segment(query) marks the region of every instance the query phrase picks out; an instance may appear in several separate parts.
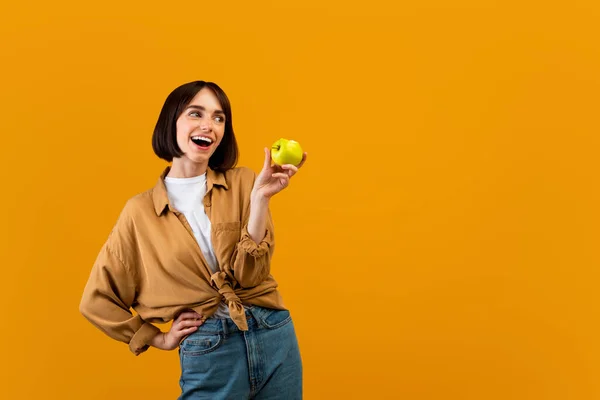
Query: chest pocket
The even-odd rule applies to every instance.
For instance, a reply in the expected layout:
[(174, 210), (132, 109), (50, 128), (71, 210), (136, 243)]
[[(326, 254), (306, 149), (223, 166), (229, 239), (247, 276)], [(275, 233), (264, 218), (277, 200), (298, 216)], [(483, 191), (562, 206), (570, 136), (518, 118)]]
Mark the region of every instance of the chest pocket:
[(241, 238), (241, 224), (238, 220), (234, 222), (217, 223), (212, 225), (213, 237), (213, 247), (218, 260), (219, 260), (219, 264), (227, 268), (229, 265), (234, 251)]

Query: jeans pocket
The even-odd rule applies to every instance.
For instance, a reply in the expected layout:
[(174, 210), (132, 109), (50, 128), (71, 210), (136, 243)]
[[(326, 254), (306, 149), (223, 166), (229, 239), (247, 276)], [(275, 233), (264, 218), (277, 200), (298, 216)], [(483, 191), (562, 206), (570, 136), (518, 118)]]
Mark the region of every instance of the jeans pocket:
[(221, 346), (223, 339), (222, 335), (218, 334), (211, 334), (209, 335), (195, 335), (187, 339), (181, 344), (180, 348), (182, 356), (191, 357), (204, 355), (214, 351)]
[(289, 310), (276, 310), (272, 309), (274, 310), (270, 310), (262, 316), (262, 323), (269, 329), (276, 329), (285, 325), (291, 321), (291, 315)]

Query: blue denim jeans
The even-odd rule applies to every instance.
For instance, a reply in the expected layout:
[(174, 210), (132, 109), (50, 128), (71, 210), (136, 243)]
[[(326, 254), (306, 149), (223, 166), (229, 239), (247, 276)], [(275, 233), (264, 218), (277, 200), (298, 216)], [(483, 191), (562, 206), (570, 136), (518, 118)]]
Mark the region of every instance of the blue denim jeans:
[(249, 331), (240, 331), (230, 319), (209, 319), (181, 343), (179, 350), (181, 369), (180, 387), (182, 392), (178, 400), (205, 399), (253, 399), (257, 400), (278, 399), (291, 400), (302, 399), (302, 363), (294, 327), (289, 311), (268, 309), (256, 306), (246, 308)]

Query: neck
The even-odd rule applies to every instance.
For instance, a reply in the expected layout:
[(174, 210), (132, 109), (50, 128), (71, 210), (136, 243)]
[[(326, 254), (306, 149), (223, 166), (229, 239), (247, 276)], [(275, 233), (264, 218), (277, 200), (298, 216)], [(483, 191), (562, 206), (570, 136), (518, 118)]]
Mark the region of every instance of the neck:
[(178, 158), (174, 159), (170, 171), (166, 176), (176, 178), (189, 178), (201, 175), (206, 172), (208, 167), (207, 163), (184, 162), (184, 159)]

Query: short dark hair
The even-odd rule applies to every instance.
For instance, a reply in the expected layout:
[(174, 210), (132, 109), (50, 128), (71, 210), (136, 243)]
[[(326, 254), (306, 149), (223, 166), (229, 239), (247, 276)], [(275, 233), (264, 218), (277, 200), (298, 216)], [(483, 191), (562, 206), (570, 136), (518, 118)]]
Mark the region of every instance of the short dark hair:
[(209, 167), (214, 170), (225, 171), (234, 167), (237, 163), (239, 151), (233, 128), (231, 107), (230, 102), (226, 94), (216, 83), (203, 81), (194, 81), (182, 85), (173, 90), (166, 99), (159, 116), (152, 137), (152, 146), (155, 153), (158, 157), (169, 162), (183, 154), (177, 143), (177, 120), (181, 114), (200, 90), (206, 87), (213, 91), (219, 102), (225, 115), (225, 128), (223, 137), (219, 145), (209, 160)]

